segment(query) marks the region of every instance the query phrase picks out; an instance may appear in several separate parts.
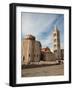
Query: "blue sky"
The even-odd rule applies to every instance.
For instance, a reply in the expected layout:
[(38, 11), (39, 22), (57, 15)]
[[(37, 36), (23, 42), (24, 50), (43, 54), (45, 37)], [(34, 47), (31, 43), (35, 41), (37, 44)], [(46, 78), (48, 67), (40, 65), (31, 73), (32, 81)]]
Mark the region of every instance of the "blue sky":
[(65, 47), (64, 46), (64, 15), (62, 14), (58, 14), (44, 13), (22, 13), (21, 19), (22, 25), (22, 33), (21, 31), (22, 35), (22, 39), (26, 36), (24, 35), (30, 34), (34, 35), (36, 38), (36, 40), (40, 41), (42, 45), (42, 47), (46, 47), (47, 46), (51, 48), (53, 47), (52, 44), (52, 33), (54, 29), (55, 26), (57, 26), (57, 27), (60, 31), (60, 36), (61, 48)]

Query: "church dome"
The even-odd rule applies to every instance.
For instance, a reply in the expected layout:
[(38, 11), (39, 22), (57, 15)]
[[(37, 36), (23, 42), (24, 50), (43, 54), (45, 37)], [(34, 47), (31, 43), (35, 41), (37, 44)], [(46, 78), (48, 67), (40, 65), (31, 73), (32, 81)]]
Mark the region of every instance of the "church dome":
[(26, 34), (25, 39), (35, 40), (35, 37), (31, 35), (27, 35)]

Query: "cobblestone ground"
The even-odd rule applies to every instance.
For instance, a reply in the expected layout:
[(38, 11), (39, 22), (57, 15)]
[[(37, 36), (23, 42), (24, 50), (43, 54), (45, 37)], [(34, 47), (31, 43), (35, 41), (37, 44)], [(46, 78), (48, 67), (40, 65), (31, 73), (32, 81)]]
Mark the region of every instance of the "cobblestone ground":
[(57, 65), (47, 66), (43, 67), (45, 66), (41, 67), (33, 68), (22, 69), (21, 73), (22, 75), (22, 77), (29, 77), (42, 76), (51, 76), (64, 75), (64, 64), (60, 64), (62, 65)]

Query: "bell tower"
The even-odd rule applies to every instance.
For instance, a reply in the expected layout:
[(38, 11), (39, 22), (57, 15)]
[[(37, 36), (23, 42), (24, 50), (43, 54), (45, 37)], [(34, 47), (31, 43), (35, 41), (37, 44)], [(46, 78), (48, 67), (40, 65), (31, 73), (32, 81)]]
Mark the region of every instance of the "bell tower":
[(53, 32), (53, 49), (56, 56), (56, 59), (59, 60), (60, 58), (60, 32), (56, 26), (55, 25)]

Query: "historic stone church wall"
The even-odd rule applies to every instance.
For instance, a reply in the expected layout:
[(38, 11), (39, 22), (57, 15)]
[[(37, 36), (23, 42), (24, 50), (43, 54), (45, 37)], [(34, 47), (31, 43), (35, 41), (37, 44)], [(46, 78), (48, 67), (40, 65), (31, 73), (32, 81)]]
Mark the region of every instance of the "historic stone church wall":
[(35, 45), (34, 52), (34, 61), (37, 61), (35, 62), (40, 61), (41, 51), (41, 43), (39, 41), (35, 41)]

